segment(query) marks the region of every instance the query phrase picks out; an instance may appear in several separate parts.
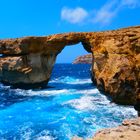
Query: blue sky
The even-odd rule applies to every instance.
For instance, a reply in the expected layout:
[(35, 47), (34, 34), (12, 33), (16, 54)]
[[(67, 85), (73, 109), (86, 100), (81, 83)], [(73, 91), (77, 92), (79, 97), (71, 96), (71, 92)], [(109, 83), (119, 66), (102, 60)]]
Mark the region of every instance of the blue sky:
[[(104, 30), (115, 29), (129, 26), (140, 25), (140, 0), (0, 0), (0, 39), (7, 38), (11, 38), (27, 36), (42, 36), (51, 34), (77, 31), (75, 32), (84, 31), (99, 31)], [(77, 46), (66, 47), (56, 62), (71, 62), (76, 56), (81, 55), (86, 53), (84, 49), (79, 45), (75, 45)]]

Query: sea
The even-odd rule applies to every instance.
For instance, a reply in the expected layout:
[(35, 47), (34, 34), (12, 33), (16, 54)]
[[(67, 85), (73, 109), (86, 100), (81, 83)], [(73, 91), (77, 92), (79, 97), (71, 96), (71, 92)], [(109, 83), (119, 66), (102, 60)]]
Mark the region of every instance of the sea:
[(17, 88), (15, 89), (9, 86), (6, 86), (0, 83), (0, 140), (70, 140), (76, 136), (81, 137), (85, 140), (94, 136), (96, 132), (102, 129), (107, 128), (118, 126), (125, 119), (135, 118), (137, 116), (137, 112), (134, 110), (133, 106), (126, 106), (118, 105), (112, 102), (110, 98), (99, 92), (95, 85), (93, 85), (90, 75), (90, 69), (91, 65), (87, 64), (55, 64), (50, 81), (45, 88), (34, 89), (30, 89), (26, 90)]

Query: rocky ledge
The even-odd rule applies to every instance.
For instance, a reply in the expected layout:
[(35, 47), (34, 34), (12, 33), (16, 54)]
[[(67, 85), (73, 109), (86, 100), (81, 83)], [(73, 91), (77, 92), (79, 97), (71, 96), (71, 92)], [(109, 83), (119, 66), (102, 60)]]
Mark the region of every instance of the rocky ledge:
[(92, 79), (94, 84), (96, 84), (98, 89), (111, 96), (113, 100), (118, 103), (125, 104), (134, 104), (137, 96), (140, 95), (140, 26), (136, 27), (131, 27), (117, 30), (101, 32), (92, 32), (74, 33), (58, 34), (49, 36), (39, 37), (28, 37), (12, 39), (0, 40), (0, 54), (3, 54), (0, 58), (0, 81), (6, 83), (14, 85), (30, 85), (41, 85), (48, 82), (51, 75), (52, 69), (56, 59), (56, 56), (62, 51), (64, 47), (82, 42), (84, 49), (91, 53), (92, 53)]
[(123, 124), (115, 128), (113, 128), (102, 130), (97, 133), (96, 134), (94, 138), (92, 139), (95, 140), (140, 140), (140, 118), (136, 118), (138, 119), (128, 120), (126, 120), (122, 123)]
[(88, 55), (83, 55), (76, 58), (73, 62), (73, 64), (92, 64), (92, 54), (86, 54)]

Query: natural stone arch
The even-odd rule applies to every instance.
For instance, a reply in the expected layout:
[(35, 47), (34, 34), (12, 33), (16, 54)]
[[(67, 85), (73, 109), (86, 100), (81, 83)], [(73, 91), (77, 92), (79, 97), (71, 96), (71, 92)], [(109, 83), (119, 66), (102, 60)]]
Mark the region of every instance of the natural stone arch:
[(114, 31), (100, 32), (74, 33), (60, 34), (43, 37), (28, 37), (15, 39), (1, 40), (0, 43), (0, 54), (4, 55), (0, 60), (0, 81), (12, 84), (28, 84), (26, 85), (34, 84), (36, 85), (48, 82), (57, 55), (62, 51), (65, 46), (70, 45), (76, 44), (80, 42), (82, 43), (85, 49), (93, 54), (92, 75), (93, 82), (97, 84), (97, 88), (112, 96), (113, 100), (119, 103), (126, 104), (133, 104), (137, 96), (140, 95), (140, 26), (136, 27), (126, 28)]
[[(42, 83), (47, 83), (50, 77), (52, 70), (54, 64), (57, 56), (64, 48), (66, 46), (77, 44), (80, 42), (84, 42), (85, 37), (85, 33), (70, 33), (66, 34), (59, 34), (46, 37), (29, 37), (16, 39), (2, 40), (0, 43), (0, 52), (4, 55), (1, 59), (1, 65), (0, 78), (2, 82), (8, 83), (19, 86), (24, 84), (25, 85), (33, 86), (42, 85)], [(87, 51), (92, 51), (88, 48), (87, 46)]]

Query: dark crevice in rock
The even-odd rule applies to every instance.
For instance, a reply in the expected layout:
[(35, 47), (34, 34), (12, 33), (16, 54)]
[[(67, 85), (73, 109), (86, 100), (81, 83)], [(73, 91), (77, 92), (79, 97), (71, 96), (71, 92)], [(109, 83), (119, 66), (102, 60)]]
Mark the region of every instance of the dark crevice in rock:
[(30, 54), (2, 54), (2, 57), (15, 57), (26, 56)]

